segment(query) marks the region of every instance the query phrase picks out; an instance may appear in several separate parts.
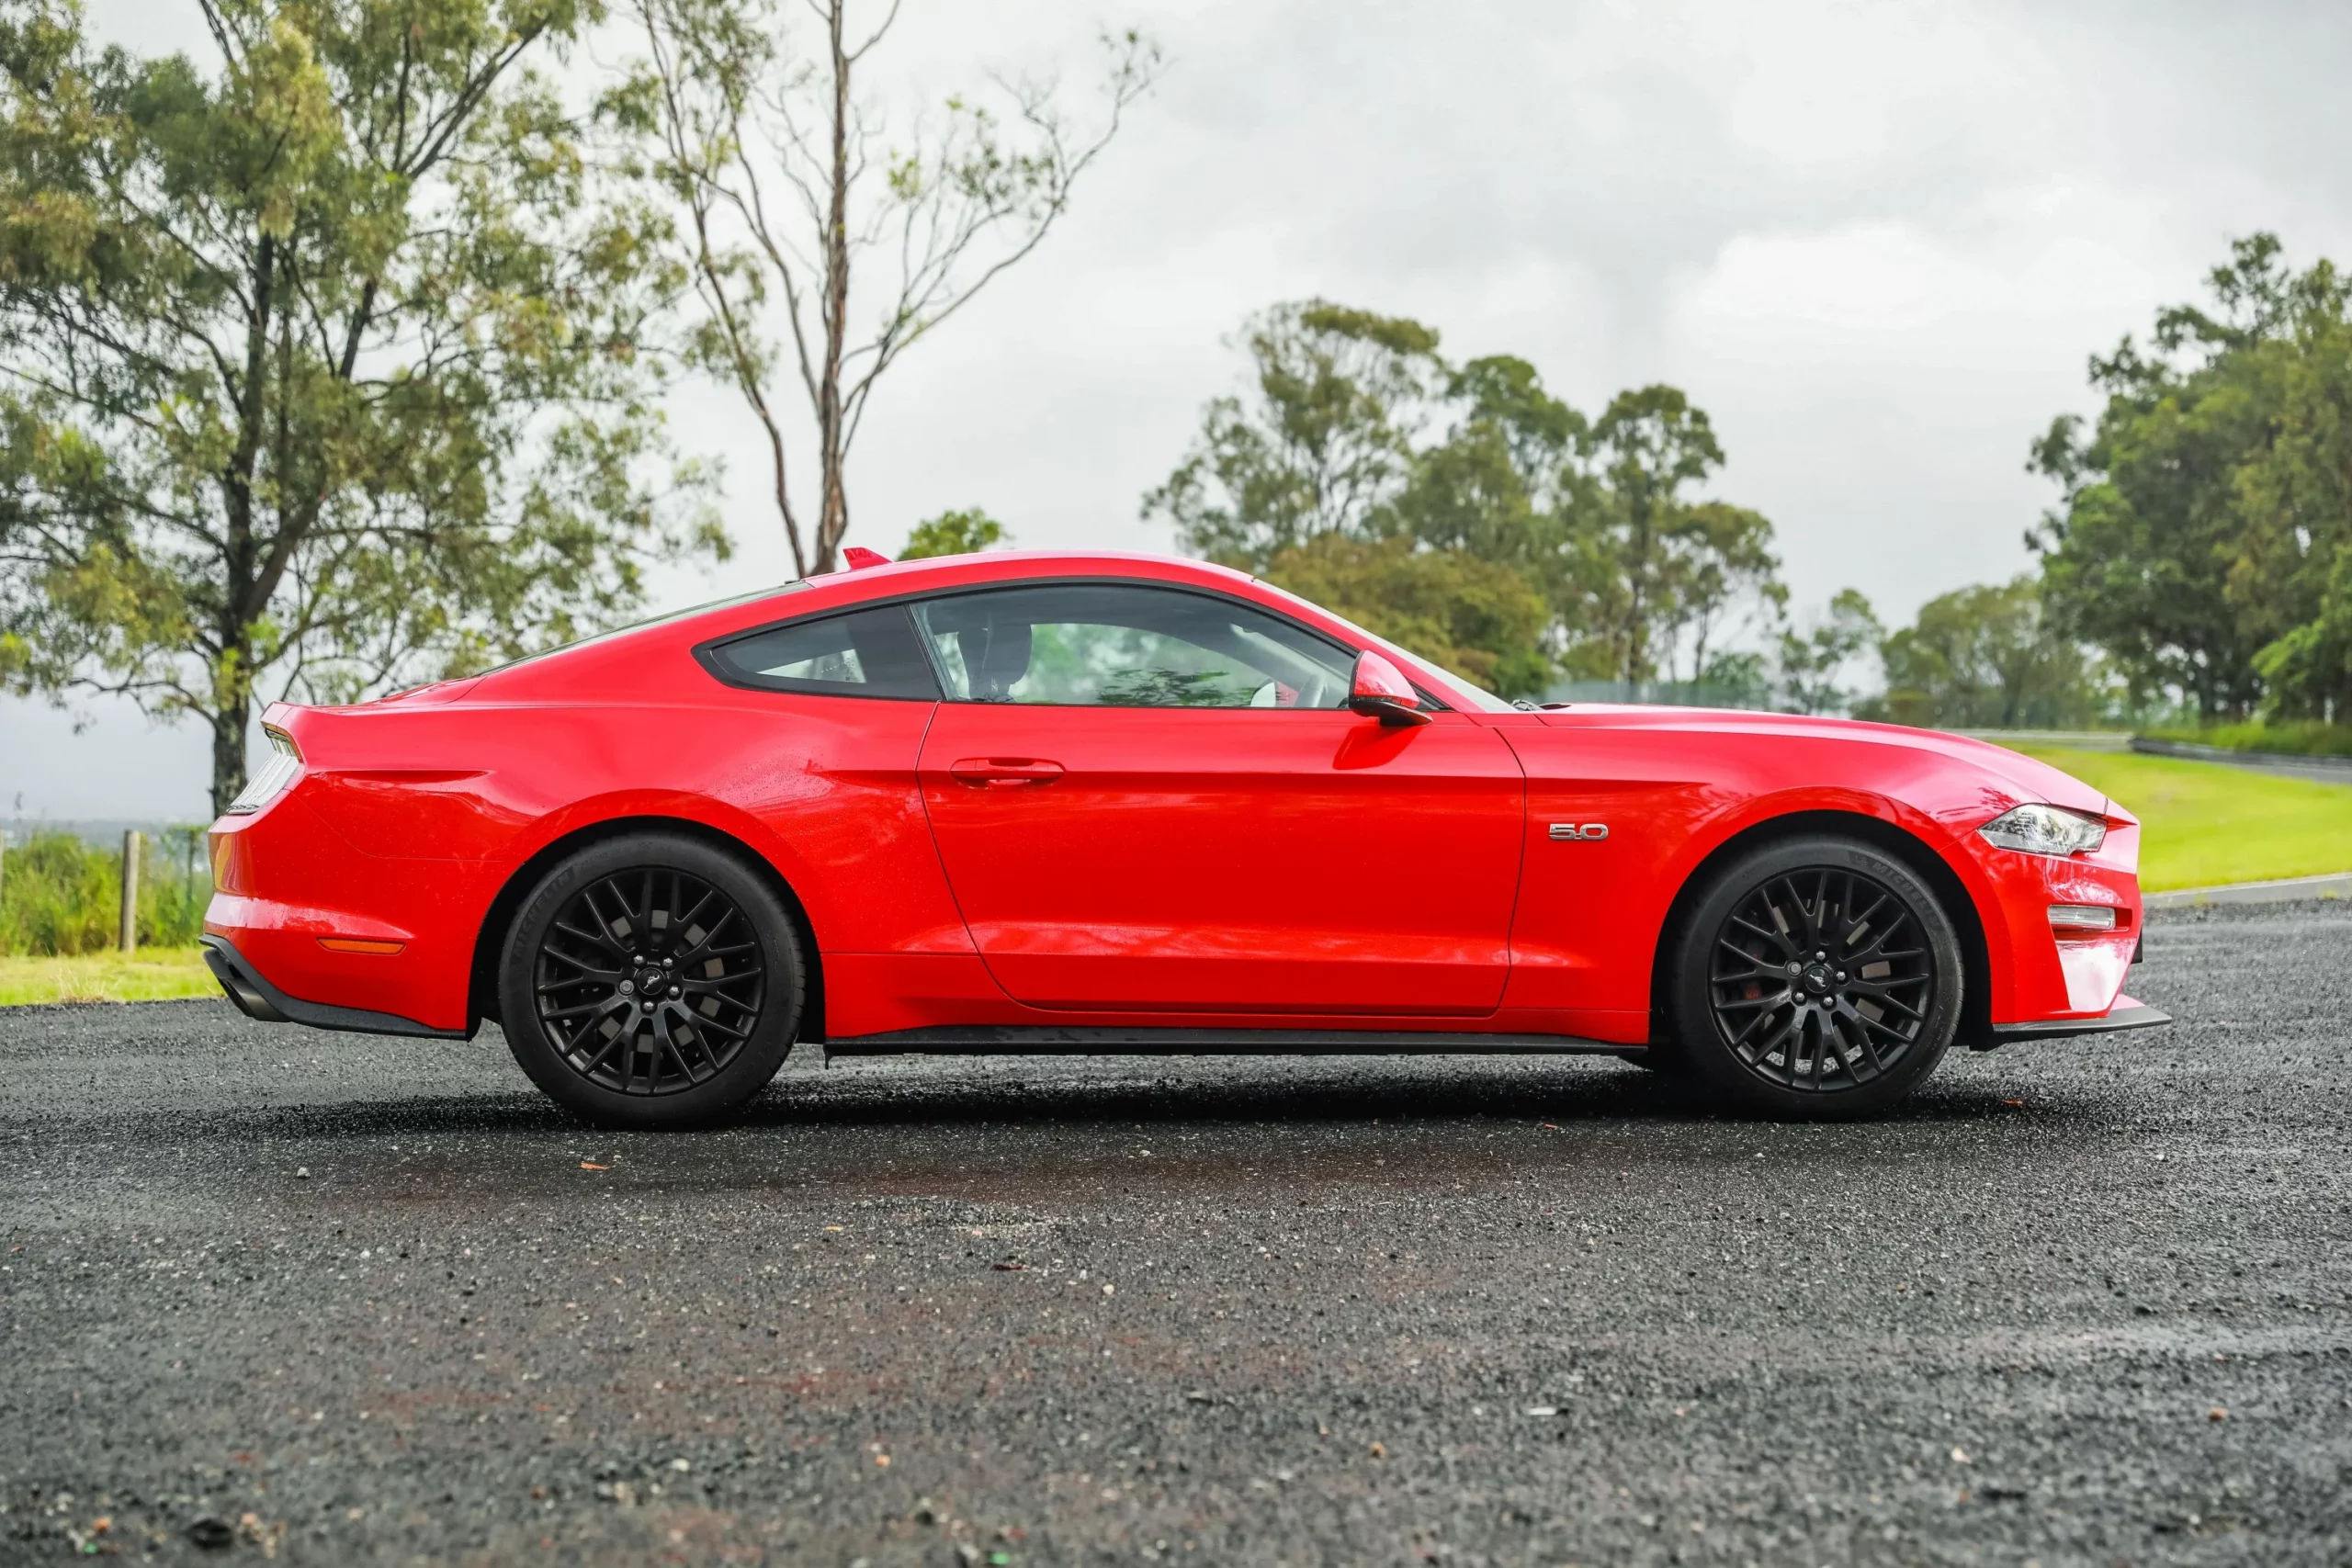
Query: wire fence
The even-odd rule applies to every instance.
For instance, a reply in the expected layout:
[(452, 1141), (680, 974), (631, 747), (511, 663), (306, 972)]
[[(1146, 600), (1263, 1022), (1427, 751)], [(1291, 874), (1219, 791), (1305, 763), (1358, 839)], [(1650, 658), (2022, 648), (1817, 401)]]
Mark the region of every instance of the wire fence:
[[(0, 954), (46, 956), (90, 953), (118, 947), (121, 929), (123, 852), (63, 830), (37, 829), (7, 835), (0, 854)], [(134, 926), (138, 946), (187, 947), (196, 942), (211, 889), (202, 827), (172, 827), (141, 835)]]

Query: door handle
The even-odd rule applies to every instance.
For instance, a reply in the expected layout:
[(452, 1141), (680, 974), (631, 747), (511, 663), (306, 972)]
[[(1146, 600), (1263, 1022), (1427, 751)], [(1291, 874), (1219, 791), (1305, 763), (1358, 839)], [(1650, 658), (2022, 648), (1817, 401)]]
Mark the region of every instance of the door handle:
[(954, 761), (948, 768), (951, 776), (971, 787), (998, 787), (1050, 784), (1063, 775), (1063, 765), (1049, 760), (1024, 758), (969, 758)]

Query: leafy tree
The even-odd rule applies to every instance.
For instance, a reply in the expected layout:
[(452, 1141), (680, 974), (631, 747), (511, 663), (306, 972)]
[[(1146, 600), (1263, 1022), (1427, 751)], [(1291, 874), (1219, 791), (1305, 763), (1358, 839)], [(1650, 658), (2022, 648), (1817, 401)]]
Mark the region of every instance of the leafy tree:
[(1650, 644), (1669, 653), (1687, 642), (1690, 678), (1703, 681), (1719, 658), (1718, 641), (1742, 609), (1775, 623), (1783, 615), (1789, 593), (1780, 579), (1772, 525), (1758, 513), (1716, 501), (1690, 505), (1677, 521), (1669, 538), (1674, 547), (1665, 582), (1670, 592), (1657, 602), (1658, 631)]
[(527, 67), (574, 35), (583, 15), (571, 0), (213, 0), (205, 10), (220, 56), (209, 63), (94, 47), (67, 0), (20, 0), (0, 17), (0, 674), (17, 689), (126, 693), (158, 716), (198, 715), (212, 728), (215, 809), (242, 789), (250, 708), (259, 686), (332, 700), (510, 655), (613, 616), (638, 600), (643, 559), (691, 546), (724, 552), (715, 524), (683, 525), (655, 486), (663, 444), (648, 400), (659, 368), (639, 345), (668, 281), (650, 262), (643, 215), (601, 200), (560, 96)]
[[(1381, 622), (1372, 593), (1396, 592), (1387, 624), (1413, 623), (1515, 694), (1558, 668), (1584, 676), (1642, 681), (1684, 652), (1694, 677), (1709, 670), (1736, 615), (1750, 607), (1776, 615), (1783, 601), (1770, 522), (1756, 513), (1690, 494), (1723, 462), (1707, 417), (1670, 387), (1623, 393), (1596, 423), (1545, 390), (1532, 365), (1506, 355), (1450, 366), (1426, 324), (1316, 301), (1275, 307), (1251, 321), (1242, 339), (1254, 370), (1252, 395), (1213, 400), (1193, 452), (1145, 502), (1145, 515), (1169, 518), (1189, 548), (1247, 570), (1344, 581), (1361, 621)], [(1440, 634), (1425, 618), (1431, 584), (1462, 582), (1460, 560), (1506, 569), (1549, 607), (1536, 633)], [(1359, 547), (1404, 540), (1406, 549), (1344, 549), (1326, 537)]]
[(2278, 402), (2267, 442), (2239, 468), (2237, 491), (2246, 527), (2228, 589), (2256, 635), (2273, 634), (2254, 662), (2266, 685), (2264, 705), (2269, 717), (2341, 721), (2352, 716), (2352, 287), (2324, 259), (2283, 288), (2285, 322), (2280, 341), (2262, 346)]
[(1400, 492), (1366, 520), (1368, 531), (1380, 536), (1405, 536), (1432, 548), (1464, 550), (1481, 559), (1509, 565), (1540, 585), (1555, 581), (1564, 569), (1564, 516), (1588, 497), (1592, 482), (1582, 463), (1589, 430), (1582, 414), (1545, 392), (1532, 366), (1512, 356), (1490, 356), (1471, 362), (1448, 376), (1443, 395), (1456, 420), (1442, 441), (1413, 451)]
[(1886, 692), (1863, 715), (1905, 724), (1953, 728), (2058, 728), (2096, 722), (2107, 706), (2105, 691), (2083, 649), (2044, 613), (2040, 581), (2027, 573), (2004, 585), (1975, 585), (1939, 596), (1923, 605), (1913, 626), (1889, 635), (1880, 646)]
[[(851, 22), (852, 0), (808, 0), (814, 30), (796, 31), (779, 0), (623, 0), (628, 22), (645, 46), (605, 104), (617, 123), (653, 141), (642, 170), (678, 213), (676, 256), (690, 273), (702, 311), (689, 344), (694, 360), (741, 394), (769, 444), (773, 502), (800, 574), (829, 571), (850, 525), (845, 464), (878, 379), (910, 349), (1039, 245), (1069, 207), (1078, 182), (1117, 133), (1126, 109), (1154, 84), (1162, 61), (1157, 45), (1135, 31), (1106, 38), (1100, 111), (1089, 123), (1070, 114), (1050, 81), (994, 77), (987, 93), (949, 96), (938, 118), (894, 128), (866, 85), (870, 58), (889, 38), (900, 14), (895, 0), (869, 22)], [(816, 494), (813, 518), (805, 518), (789, 474), (786, 406), (798, 400), (814, 429)]]
[(1366, 538), (1380, 531), (1374, 518), (1401, 491), (1413, 468), (1414, 439), (1434, 416), (1448, 377), (1435, 331), (1409, 319), (1382, 316), (1318, 300), (1276, 306), (1248, 322), (1241, 340), (1255, 372), (1253, 398), (1221, 397), (1208, 404), (1195, 447), (1163, 484), (1145, 496), (1143, 515), (1168, 517), (1186, 548), (1225, 564), (1259, 571), (1278, 554), (1329, 532)]
[(1570, 660), (1587, 672), (1632, 682), (1656, 676), (1688, 633), (1694, 676), (1705, 666), (1710, 643), (1735, 603), (1760, 601), (1776, 611), (1783, 602), (1770, 522), (1753, 511), (1687, 499), (1686, 491), (1708, 479), (1724, 461), (1710, 421), (1680, 390), (1661, 384), (1619, 394), (1591, 428), (1599, 483), (1586, 491), (1570, 521), (1571, 587), (1583, 649)]
[(1543, 690), (1553, 671), (1542, 648), (1550, 608), (1522, 577), (1510, 568), (1458, 549), (1419, 549), (1406, 537), (1367, 541), (1328, 531), (1277, 555), (1264, 572), (1268, 580), (1363, 626), (1368, 629), (1505, 697), (1530, 696)]
[(898, 558), (915, 559), (982, 552), (1010, 540), (1005, 525), (978, 508), (948, 511), (916, 525)]
[(1883, 629), (1865, 595), (1851, 588), (1840, 591), (1804, 629), (1782, 629), (1773, 657), (1775, 694), (1786, 709), (1804, 714), (1831, 714), (1847, 706), (1851, 695), (1838, 682), (1855, 658), (1882, 639)]
[(2206, 721), (2244, 715), (2262, 698), (2266, 668), (2281, 685), (2276, 699), (2292, 712), (2316, 712), (2352, 694), (2310, 637), (2291, 635), (2321, 615), (2339, 552), (2352, 542), (2352, 337), (2345, 283), (2324, 260), (2299, 276), (2287, 269), (2276, 237), (2260, 233), (2234, 243), (2230, 261), (2210, 274), (2213, 309), (2182, 305), (2161, 312), (2147, 345), (2128, 339), (2090, 370), (2108, 400), (2089, 434), (2073, 416), (2060, 418), (2036, 445), (2030, 466), (2061, 482), (2064, 497), (2031, 537), (2044, 552), (2050, 605), (2084, 637), (2102, 647), (2133, 686), (2136, 705), (2163, 688), (2184, 693)]
[(1713, 653), (1700, 668), (1695, 684), (1698, 700), (1710, 705), (1760, 709), (1772, 707), (1774, 670), (1767, 653), (1753, 650)]
[(2256, 657), (2256, 667), (2270, 686), (2272, 712), (2278, 716), (2316, 718), (2341, 725), (2352, 712), (2352, 547), (2338, 545), (2334, 551), (2328, 581), (2314, 617), (2266, 647)]

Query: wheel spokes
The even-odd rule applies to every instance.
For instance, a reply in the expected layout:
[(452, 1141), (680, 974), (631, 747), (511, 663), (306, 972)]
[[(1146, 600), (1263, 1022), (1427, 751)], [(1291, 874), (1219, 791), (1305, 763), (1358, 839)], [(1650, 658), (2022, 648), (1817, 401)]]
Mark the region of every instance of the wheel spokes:
[(557, 912), (535, 956), (533, 985), (537, 1023), (568, 1067), (602, 1088), (629, 1095), (670, 1094), (706, 1082), (725, 1069), (755, 1033), (766, 995), (763, 953), (741, 911), (721, 889), (684, 871), (647, 865), (613, 873), (582, 887)]
[(1861, 873), (1813, 865), (1768, 877), (1733, 904), (1711, 949), (1708, 999), (1718, 1037), (1748, 1069), (1781, 1088), (1809, 1094), (1835, 1092), (1882, 1077), (1913, 1051), (1939, 997), (1939, 976), (1917, 914), (1894, 889)]

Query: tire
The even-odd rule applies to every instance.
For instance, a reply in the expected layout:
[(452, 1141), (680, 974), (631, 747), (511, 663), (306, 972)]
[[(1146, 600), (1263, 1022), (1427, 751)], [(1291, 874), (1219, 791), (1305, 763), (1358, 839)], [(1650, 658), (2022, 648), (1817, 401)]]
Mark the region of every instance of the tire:
[(1694, 1079), (1739, 1110), (1786, 1118), (1837, 1119), (1872, 1115), (1905, 1098), (1931, 1074), (1953, 1038), (1961, 1018), (1963, 967), (1958, 931), (1932, 889), (1903, 862), (1858, 840), (1821, 835), (1764, 845), (1715, 872), (1681, 927), (1666, 992), (1674, 1055)]
[(684, 835), (643, 831), (591, 844), (550, 868), (517, 910), (500, 958), (501, 1016), (510, 1048), (522, 1069), (546, 1094), (588, 1122), (615, 1128), (667, 1129), (710, 1124), (740, 1110), (773, 1079), (797, 1035), (806, 995), (805, 966), (794, 924), (767, 882), (732, 854)]

